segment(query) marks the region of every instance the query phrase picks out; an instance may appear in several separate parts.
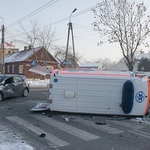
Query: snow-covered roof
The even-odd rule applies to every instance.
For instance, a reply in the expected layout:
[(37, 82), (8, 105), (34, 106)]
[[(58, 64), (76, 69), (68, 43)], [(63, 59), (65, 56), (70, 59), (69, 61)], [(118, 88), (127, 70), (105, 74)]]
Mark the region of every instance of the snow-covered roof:
[(140, 54), (137, 58), (139, 60), (143, 58), (144, 59), (145, 58), (150, 59), (150, 54), (148, 53), (144, 53)]
[(101, 62), (99, 63), (90, 63), (82, 64), (78, 67), (81, 68), (99, 68), (101, 66), (106, 66)]
[(120, 70), (124, 71), (128, 71), (129, 70), (126, 64), (125, 65), (125, 61), (123, 57), (118, 63), (111, 68), (109, 69), (111, 70), (118, 71), (122, 71)]
[(5, 41), (4, 43), (4, 47), (7, 49), (11, 48), (14, 49), (15, 47), (11, 42), (9, 43)]
[[(7, 49), (15, 49), (15, 47), (12, 42), (9, 43), (5, 41), (4, 44), (4, 48)], [(1, 47), (2, 47), (1, 43), (0, 46)]]
[[(111, 69), (110, 67), (110, 70), (117, 71), (129, 71), (129, 70), (125, 62), (125, 58), (121, 58), (119, 62), (115, 64)], [(137, 71), (137, 67), (138, 63), (137, 60), (134, 65), (134, 66), (133, 70), (136, 71)]]
[(29, 50), (22, 50), (14, 53), (10, 53), (5, 56), (5, 63), (12, 62), (17, 62), (24, 61), (31, 56), (36, 52), (42, 48), (43, 47), (36, 47), (38, 48), (34, 48)]

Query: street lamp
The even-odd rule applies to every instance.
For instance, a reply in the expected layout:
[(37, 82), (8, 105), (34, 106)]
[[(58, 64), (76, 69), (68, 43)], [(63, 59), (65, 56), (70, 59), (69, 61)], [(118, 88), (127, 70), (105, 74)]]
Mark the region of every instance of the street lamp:
[(75, 8), (70, 15), (69, 22), (70, 24), (71, 22), (71, 17), (73, 13), (78, 9), (76, 8)]
[(78, 9), (76, 8), (75, 8), (70, 15), (69, 19), (68, 30), (67, 42), (66, 51), (65, 58), (65, 62), (67, 62), (67, 58), (68, 52), (69, 42), (70, 32), (71, 30), (72, 37), (72, 41), (73, 53), (73, 57), (74, 61), (73, 59), (74, 64), (74, 68), (76, 68), (75, 54), (74, 40), (73, 31), (73, 29), (71, 19), (72, 14)]
[(1, 70), (2, 68), (1, 72), (3, 75), (4, 71), (4, 29), (5, 31), (4, 25), (4, 21), (3, 17), (0, 17), (2, 20), (3, 22), (2, 27), (1, 31), (2, 29), (2, 37), (1, 42), (2, 56), (2, 65)]

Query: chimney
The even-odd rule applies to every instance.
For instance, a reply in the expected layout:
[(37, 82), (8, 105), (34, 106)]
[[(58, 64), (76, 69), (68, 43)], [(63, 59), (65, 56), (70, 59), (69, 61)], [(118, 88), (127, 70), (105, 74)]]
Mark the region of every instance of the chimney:
[(28, 45), (28, 50), (31, 50), (32, 49), (32, 45), (30, 45), (32, 44)]
[(24, 50), (27, 50), (27, 46), (24, 46)]

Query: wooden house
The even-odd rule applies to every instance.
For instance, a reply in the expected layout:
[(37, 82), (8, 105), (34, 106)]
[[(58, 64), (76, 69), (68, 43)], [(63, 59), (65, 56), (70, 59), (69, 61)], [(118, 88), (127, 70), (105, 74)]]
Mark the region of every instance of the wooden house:
[[(46, 70), (52, 70), (58, 68), (58, 63), (57, 61), (45, 48), (41, 47), (34, 48), (30, 47), (25, 47), (24, 50), (23, 50), (16, 52), (11, 52), (6, 55), (4, 59), (5, 67), (5, 74), (20, 74), (24, 75), (28, 78), (32, 79), (39, 78), (41, 79), (50, 78), (49, 72)], [(45, 68), (45, 73), (43, 72)], [(35, 69), (32, 69), (33, 68)]]

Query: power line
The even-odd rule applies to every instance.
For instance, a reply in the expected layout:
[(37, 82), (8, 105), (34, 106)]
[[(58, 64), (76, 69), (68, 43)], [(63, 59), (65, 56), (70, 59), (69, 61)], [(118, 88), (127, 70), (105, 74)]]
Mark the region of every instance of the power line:
[[(46, 4), (38, 9), (34, 11), (28, 15), (24, 17), (21, 19), (20, 19), (12, 24), (6, 27), (11, 27), (20, 22), (23, 21), (28, 18), (32, 16), (29, 16), (32, 15), (33, 17), (34, 14), (39, 12), (48, 7), (59, 1), (60, 0), (55, 1), (57, 2), (52, 2), (55, 0), (52, 0), (52, 1)], [(98, 5), (93, 5), (95, 6), (90, 7), (79, 12), (73, 15), (72, 14), (72, 18), (83, 14), (89, 11), (90, 11)], [(68, 17), (66, 17), (62, 19), (59, 20), (45, 26), (51, 25), (55, 25), (63, 22), (69, 19), (69, 15)], [(103, 4), (102, 2), (101, 5)], [(39, 9), (40, 11), (38, 11)], [(20, 36), (19, 34), (18, 36)], [(8, 36), (7, 38), (9, 38)], [(41, 9), (42, 8), (44, 9)]]
[(12, 38), (13, 40), (13, 38), (21, 36), (26, 34), (27, 33), (23, 33), (21, 34), (12, 36), (6, 37), (4, 38), (6, 39), (10, 38), (8, 39)]
[(14, 26), (20, 22), (21, 22), (36, 14), (50, 6), (54, 4), (60, 0), (58, 0), (54, 1), (56, 0), (51, 0), (51, 1), (39, 8), (29, 14), (22, 18), (11, 24), (6, 27), (9, 28)]
[[(97, 6), (95, 5), (93, 6), (88, 8), (84, 10), (74, 14), (73, 16), (72, 14), (72, 18), (78, 16), (87, 12), (91, 10)], [(61, 19), (52, 23), (51, 24), (51, 25), (55, 25), (65, 21), (69, 19), (69, 15), (68, 17)]]
[[(5, 37), (5, 39), (12, 38), (13, 39), (15, 37), (21, 36), (26, 34), (26, 33), (19, 30), (14, 27), (13, 28), (17, 31), (21, 33), (22, 34), (16, 35)], [(7, 32), (8, 32), (8, 31), (7, 30)]]
[[(72, 16), (72, 18), (83, 14), (89, 11), (96, 7), (96, 5), (93, 6), (88, 8), (87, 9), (83, 10), (75, 14), (75, 15)], [(55, 22), (52, 23), (45, 26), (48, 26), (48, 25), (55, 25), (65, 21), (69, 19), (69, 17), (66, 17)], [(27, 19), (26, 16), (21, 19), (20, 19), (7, 27), (11, 27), (20, 22), (23, 21), (23, 18), (26, 18)], [(47, 5), (46, 3), (44, 6)], [(14, 37), (17, 37), (17, 35), (15, 36)], [(29, 14), (32, 14), (33, 12)], [(27, 15), (28, 17), (29, 15)], [(19, 37), (20, 35), (18, 35)], [(8, 39), (9, 37), (7, 37)], [(22, 20), (20, 21), (20, 20)], [(58, 1), (58, 0), (57, 0)], [(56, 2), (55, 3), (56, 3)], [(49, 3), (48, 3), (49, 4)], [(43, 7), (43, 6), (42, 6)], [(48, 6), (47, 6), (48, 7)], [(39, 8), (40, 9), (40, 8)], [(36, 10), (37, 11), (37, 10)], [(34, 11), (35, 12), (35, 11)], [(23, 34), (23, 33), (22, 33)], [(25, 34), (25, 33), (24, 34)], [(13, 36), (12, 37), (13, 37)]]
[(75, 23), (74, 24), (80, 27), (91, 29), (91, 27), (79, 24)]

